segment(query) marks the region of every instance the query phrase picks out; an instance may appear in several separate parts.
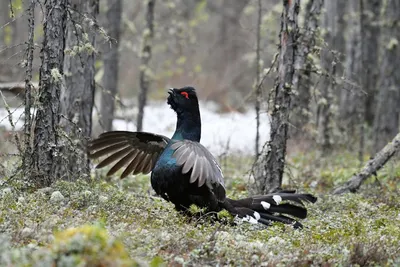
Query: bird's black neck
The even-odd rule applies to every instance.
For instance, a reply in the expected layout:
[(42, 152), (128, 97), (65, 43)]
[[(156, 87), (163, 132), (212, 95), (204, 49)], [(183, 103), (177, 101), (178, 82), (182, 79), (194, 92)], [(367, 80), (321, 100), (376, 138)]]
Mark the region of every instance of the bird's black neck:
[(178, 113), (177, 116), (177, 121), (176, 130), (172, 138), (172, 139), (179, 140), (185, 139), (199, 142), (201, 137), (201, 122), (200, 113), (199, 111), (197, 112), (189, 112), (191, 113), (186, 112)]

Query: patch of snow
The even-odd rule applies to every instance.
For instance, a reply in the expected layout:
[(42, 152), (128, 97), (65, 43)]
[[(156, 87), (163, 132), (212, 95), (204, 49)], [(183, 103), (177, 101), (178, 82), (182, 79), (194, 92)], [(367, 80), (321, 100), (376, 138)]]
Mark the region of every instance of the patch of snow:
[[(226, 153), (240, 153), (248, 155), (253, 155), (254, 151), (256, 131), (256, 115), (254, 110), (251, 106), (246, 113), (233, 112), (220, 114), (216, 111), (215, 103), (201, 102), (200, 104), (202, 123), (202, 134), (201, 143), (212, 152), (216, 156)], [(145, 109), (143, 130), (171, 137), (174, 132), (176, 124), (176, 116), (173, 110), (168, 106), (166, 102), (152, 102)], [(137, 109), (117, 110), (118, 117), (128, 118), (126, 120), (116, 119), (113, 122), (113, 129), (120, 130), (136, 131), (136, 119)], [(260, 115), (260, 151), (265, 142), (269, 139), (270, 132), (269, 117), (265, 112)], [(16, 130), (23, 130), (23, 118), (24, 108), (11, 108), (12, 118)], [(0, 127), (4, 127), (8, 130), (12, 130), (8, 117), (8, 113), (4, 108), (0, 108)], [(94, 124), (96, 124), (98, 119), (94, 116)]]
[[(20, 130), (23, 128), (24, 120), (22, 119), (24, 116), (24, 108), (10, 108), (11, 116), (13, 122), (15, 127), (15, 130)], [(9, 119), (9, 115), (8, 111), (4, 108), (0, 108), (0, 127), (4, 127), (8, 130), (12, 130), (12, 126), (10, 124)]]
[[(256, 115), (253, 109), (249, 110), (245, 113), (233, 112), (221, 114), (217, 113), (212, 103), (208, 103), (200, 102), (202, 125), (201, 143), (211, 151), (215, 156), (225, 153), (241, 153), (249, 155), (254, 154), (255, 139), (256, 133)], [(176, 121), (176, 116), (173, 110), (164, 102), (152, 103), (145, 108), (143, 130), (149, 132), (160, 134), (171, 137), (175, 131)], [(260, 127), (260, 151), (265, 142), (269, 139), (270, 133), (269, 117), (266, 113), (262, 113), (260, 117), (261, 124)], [(114, 130), (121, 130), (136, 131), (136, 126), (135, 121), (128, 122), (123, 120), (114, 120), (113, 124)]]

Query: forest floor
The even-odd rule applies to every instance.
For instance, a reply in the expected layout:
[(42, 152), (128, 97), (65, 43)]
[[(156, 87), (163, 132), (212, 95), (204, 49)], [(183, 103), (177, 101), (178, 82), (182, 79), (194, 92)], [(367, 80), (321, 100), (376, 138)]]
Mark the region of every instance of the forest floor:
[[(301, 230), (295, 230), (290, 226), (277, 223), (270, 227), (245, 223), (231, 224), (232, 219), (221, 213), (221, 222), (213, 222), (206, 216), (194, 219), (178, 214), (171, 204), (153, 195), (148, 176), (138, 176), (120, 180), (116, 177), (106, 181), (103, 172), (97, 171), (90, 181), (59, 182), (50, 187), (34, 191), (24, 188), (26, 184), (16, 177), (4, 184), (8, 177), (0, 181), (3, 185), (0, 190), (0, 266), (192, 266), (241, 265), (267, 266), (350, 265), (400, 265), (400, 163), (398, 159), (388, 163), (379, 173), (378, 179), (370, 178), (358, 193), (339, 196), (331, 195), (332, 189), (348, 179), (357, 170), (358, 160), (350, 154), (336, 153), (323, 159), (316, 153), (293, 153), (288, 159), (285, 182), (285, 187), (316, 194), (319, 198), (316, 204), (308, 205), (309, 217), (301, 222), (306, 226)], [(232, 197), (242, 197), (248, 194), (246, 187), (249, 183), (247, 171), (251, 164), (251, 159), (231, 156), (224, 159), (223, 166), (226, 176), (228, 195)]]

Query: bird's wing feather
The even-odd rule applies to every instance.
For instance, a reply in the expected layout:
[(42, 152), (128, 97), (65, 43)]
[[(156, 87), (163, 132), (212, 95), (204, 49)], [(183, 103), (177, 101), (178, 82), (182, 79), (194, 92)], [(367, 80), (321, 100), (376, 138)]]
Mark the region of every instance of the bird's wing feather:
[(188, 140), (184, 140), (180, 141), (173, 141), (171, 147), (174, 151), (173, 156), (176, 160), (178, 166), (182, 166), (182, 173), (188, 173), (191, 169), (190, 183), (194, 183), (197, 181), (199, 187), (205, 184), (211, 189), (216, 196), (218, 200), (223, 201), (225, 198), (224, 178), (220, 167), (217, 161), (209, 151), (202, 145), (200, 143)]
[(126, 167), (121, 176), (122, 179), (130, 174), (144, 173), (145, 174), (150, 172), (153, 168), (160, 154), (165, 148), (170, 140), (170, 139), (164, 136), (145, 132), (113, 131), (101, 134), (97, 139), (90, 142), (88, 147), (89, 157), (94, 159), (108, 155), (97, 166), (97, 168), (101, 168), (116, 162), (110, 170), (107, 175), (111, 175), (113, 174), (125, 166)]

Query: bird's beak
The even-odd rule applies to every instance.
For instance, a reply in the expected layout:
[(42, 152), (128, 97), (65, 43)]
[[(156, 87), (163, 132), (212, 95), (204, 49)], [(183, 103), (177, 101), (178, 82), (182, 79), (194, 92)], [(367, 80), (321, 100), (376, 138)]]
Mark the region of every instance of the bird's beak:
[(169, 95), (173, 95), (174, 91), (173, 87), (172, 89), (171, 87), (168, 92)]

